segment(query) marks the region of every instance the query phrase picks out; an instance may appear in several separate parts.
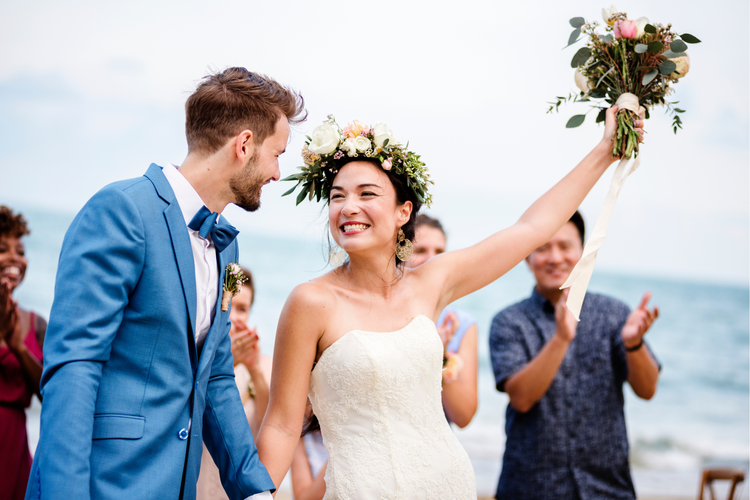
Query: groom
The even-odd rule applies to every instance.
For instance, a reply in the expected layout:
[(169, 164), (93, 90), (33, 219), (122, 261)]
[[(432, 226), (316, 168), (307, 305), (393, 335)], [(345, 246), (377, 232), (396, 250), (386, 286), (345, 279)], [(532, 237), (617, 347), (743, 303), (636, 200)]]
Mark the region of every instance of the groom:
[(187, 157), (181, 167), (151, 165), (143, 177), (114, 183), (100, 190), (82, 209), (67, 231), (60, 257), (53, 304), (45, 345), (44, 371), (41, 384), (43, 399), (40, 438), (29, 481), (26, 499), (194, 499), (204, 441), (220, 471), (221, 480), (230, 499), (269, 498), (275, 487), (258, 457), (235, 383), (229, 335), (229, 312), (221, 311), (222, 283), (227, 264), (238, 261), (237, 231), (219, 215), (230, 202), (252, 212), (260, 206), (261, 186), (279, 178), (278, 156), (286, 149), (290, 124), (304, 120), (302, 97), (268, 78), (237, 67), (206, 77), (186, 102)]

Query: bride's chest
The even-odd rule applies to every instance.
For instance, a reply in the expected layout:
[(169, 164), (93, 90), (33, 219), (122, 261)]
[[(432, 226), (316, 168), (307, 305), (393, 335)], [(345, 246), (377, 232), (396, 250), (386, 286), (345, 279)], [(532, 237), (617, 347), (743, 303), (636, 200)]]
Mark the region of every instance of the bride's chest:
[(335, 342), (324, 352), (315, 368), (313, 375), (321, 375), (333, 388), (356, 385), (362, 387), (374, 385), (381, 387), (398, 385), (411, 379), (440, 376), (442, 365), (442, 344), (431, 320), (423, 316), (418, 316), (403, 329), (392, 332), (370, 332), (354, 330), (348, 332)]

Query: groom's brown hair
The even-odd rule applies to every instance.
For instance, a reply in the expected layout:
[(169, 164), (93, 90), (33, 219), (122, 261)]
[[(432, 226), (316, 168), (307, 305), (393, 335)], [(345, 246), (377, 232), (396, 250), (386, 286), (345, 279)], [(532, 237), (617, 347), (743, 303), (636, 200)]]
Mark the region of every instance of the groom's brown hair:
[(209, 155), (220, 149), (228, 139), (248, 128), (253, 132), (255, 144), (260, 144), (275, 131), (275, 125), (281, 115), (285, 115), (291, 125), (306, 120), (307, 114), (304, 108), (304, 99), (300, 94), (266, 76), (251, 72), (242, 67), (233, 67), (218, 73), (206, 76), (186, 102), (186, 134), (189, 152)]

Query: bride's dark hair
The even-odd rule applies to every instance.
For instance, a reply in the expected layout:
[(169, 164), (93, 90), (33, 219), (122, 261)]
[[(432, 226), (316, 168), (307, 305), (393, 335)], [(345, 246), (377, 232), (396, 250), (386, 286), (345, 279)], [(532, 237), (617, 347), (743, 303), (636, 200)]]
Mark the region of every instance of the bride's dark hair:
[[(417, 199), (413, 190), (408, 186), (406, 176), (397, 174), (391, 170), (383, 170), (389, 179), (395, 190), (397, 203), (401, 205), (408, 201), (412, 201), (412, 210), (409, 220), (400, 228), (404, 231), (405, 238), (413, 241), (415, 236), (417, 215), (423, 204)], [(369, 162), (379, 168), (382, 168), (380, 161), (374, 158), (353, 157), (351, 158), (341, 158), (340, 163), (339, 170), (346, 164), (353, 161), (364, 161)], [(394, 256), (397, 266), (403, 267), (404, 263), (396, 256)], [(332, 186), (335, 175), (330, 181)], [(332, 245), (329, 239), (329, 247)], [(330, 185), (328, 191), (330, 194)]]

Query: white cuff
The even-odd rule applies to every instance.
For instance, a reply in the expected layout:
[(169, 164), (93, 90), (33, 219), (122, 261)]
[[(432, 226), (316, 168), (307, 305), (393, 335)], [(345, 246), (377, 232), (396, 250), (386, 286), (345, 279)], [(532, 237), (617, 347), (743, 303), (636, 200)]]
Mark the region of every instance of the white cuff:
[(259, 493), (246, 498), (246, 500), (270, 500), (273, 498), (271, 493), (269, 492), (271, 491), (264, 491), (266, 492)]

